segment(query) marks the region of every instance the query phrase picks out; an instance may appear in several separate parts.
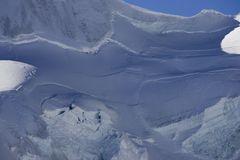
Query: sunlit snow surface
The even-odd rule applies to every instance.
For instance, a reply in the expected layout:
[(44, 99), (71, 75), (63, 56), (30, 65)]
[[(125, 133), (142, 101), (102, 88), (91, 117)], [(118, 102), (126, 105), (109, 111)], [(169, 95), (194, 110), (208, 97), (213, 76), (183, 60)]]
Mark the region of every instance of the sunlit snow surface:
[[(238, 27), (235, 29), (227, 35), (226, 35), (221, 44), (221, 46), (223, 50), (224, 51), (230, 54), (240, 54), (240, 27)], [(240, 23), (240, 15), (237, 15), (235, 19), (239, 21)]]
[(20, 88), (22, 84), (23, 84), (32, 77), (36, 70), (35, 67), (32, 66), (24, 63), (14, 61), (10, 61), (0, 60), (0, 92), (5, 91), (13, 90), (18, 89)]

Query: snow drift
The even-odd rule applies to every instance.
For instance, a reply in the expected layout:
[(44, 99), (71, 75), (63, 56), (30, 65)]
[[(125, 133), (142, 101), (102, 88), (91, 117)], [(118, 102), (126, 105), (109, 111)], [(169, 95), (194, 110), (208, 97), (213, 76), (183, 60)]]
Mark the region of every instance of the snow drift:
[(24, 63), (13, 61), (8, 61), (0, 60), (0, 92), (4, 91), (15, 90), (19, 89), (20, 87), (30, 79), (31, 79), (35, 72), (36, 72), (36, 68), (30, 65)]
[[(233, 54), (240, 54), (240, 27), (239, 27), (235, 29), (227, 35), (226, 35), (221, 44), (223, 50), (228, 53)], [(240, 23), (240, 15), (237, 15), (235, 19), (239, 21)]]

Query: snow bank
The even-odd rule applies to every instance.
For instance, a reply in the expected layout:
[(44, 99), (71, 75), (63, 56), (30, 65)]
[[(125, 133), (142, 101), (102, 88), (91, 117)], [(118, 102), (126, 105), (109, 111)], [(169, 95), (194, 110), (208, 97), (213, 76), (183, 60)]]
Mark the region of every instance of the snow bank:
[(14, 61), (10, 61), (0, 60), (0, 92), (4, 91), (15, 90), (19, 89), (22, 85), (23, 84), (32, 77), (36, 70), (36, 68), (32, 66), (27, 64)]
[[(235, 29), (227, 35), (226, 35), (221, 44), (221, 46), (223, 50), (224, 51), (230, 54), (240, 54), (240, 27), (239, 27)], [(240, 22), (240, 15), (237, 15), (235, 19)]]

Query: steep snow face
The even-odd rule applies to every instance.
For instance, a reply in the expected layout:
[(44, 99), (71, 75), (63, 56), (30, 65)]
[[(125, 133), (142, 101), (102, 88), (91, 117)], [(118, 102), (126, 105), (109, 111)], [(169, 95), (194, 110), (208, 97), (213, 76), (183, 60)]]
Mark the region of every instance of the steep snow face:
[(12, 11), (6, 10), (1, 11), (0, 22), (0, 34), (5, 37), (14, 37), (20, 34), (28, 34), (35, 33), (44, 38), (54, 41), (58, 41), (63, 43), (67, 45), (72, 44), (70, 45), (78, 48), (82, 46), (87, 47), (92, 46), (102, 38), (110, 29), (110, 23), (111, 14), (110, 9), (107, 3), (109, 0), (93, 0), (87, 1), (69, 0), (65, 1), (53, 0), (45, 0), (41, 1), (35, 0), (20, 0), (16, 1), (8, 1), (4, 3), (8, 4), (6, 8), (12, 8)]
[[(133, 25), (146, 31), (151, 33), (174, 32), (186, 32), (190, 33), (203, 32), (209, 32), (225, 28), (226, 27), (233, 27), (231, 26), (237, 23), (232, 21), (230, 16), (226, 16), (219, 12), (212, 10), (203, 10), (198, 14), (196, 15), (191, 17), (187, 17), (173, 16), (161, 14), (155, 14), (155, 20), (146, 21), (146, 20), (139, 18), (140, 19), (135, 18), (131, 18), (134, 16), (125, 16)], [(224, 24), (229, 24), (229, 26), (225, 26)], [(144, 10), (143, 11), (145, 14)]]
[(0, 60), (0, 92), (5, 91), (14, 90), (18, 89), (32, 77), (36, 70), (36, 68), (30, 65), (23, 63), (14, 61), (10, 61)]
[[(240, 54), (240, 27), (238, 27), (235, 29), (227, 35), (226, 35), (221, 44), (222, 49), (227, 53), (232, 54)], [(240, 15), (237, 15), (235, 19), (240, 22)]]
[(171, 124), (167, 126), (156, 129), (159, 133), (172, 139), (176, 141), (182, 142), (183, 149), (187, 152), (192, 152), (197, 155), (207, 158), (219, 160), (222, 159), (227, 159), (231, 158), (236, 159), (233, 157), (239, 158), (238, 152), (240, 148), (240, 125), (239, 127), (240, 119), (240, 96), (235, 98), (224, 98), (220, 100), (217, 104), (208, 108), (202, 113), (198, 115), (190, 117), (189, 119), (185, 119), (176, 123)]
[(36, 145), (40, 152), (36, 154), (30, 153), (20, 156), (20, 159), (24, 160), (33, 159), (50, 160), (54, 159), (63, 160), (67, 159), (76, 160), (89, 160), (87, 159), (96, 160), (102, 159), (111, 160), (122, 160), (131, 159), (148, 160), (147, 152), (141, 140), (133, 137), (129, 135), (119, 132), (112, 127), (112, 123), (111, 118), (108, 114), (102, 111), (98, 110), (94, 111), (90, 111), (84, 110), (79, 107), (75, 105), (71, 105), (72, 108), (65, 108), (45, 111), (41, 118), (46, 122), (49, 136), (45, 139), (30, 136), (29, 139)]

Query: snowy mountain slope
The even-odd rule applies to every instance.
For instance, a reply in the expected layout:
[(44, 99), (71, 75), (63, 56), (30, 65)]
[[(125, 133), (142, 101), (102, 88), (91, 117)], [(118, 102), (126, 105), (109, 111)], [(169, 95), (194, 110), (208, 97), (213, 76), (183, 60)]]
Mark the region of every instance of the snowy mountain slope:
[[(209, 51), (213, 54), (212, 50), (216, 50), (220, 48), (219, 44), (226, 34), (230, 32), (233, 28), (225, 28), (210, 32), (196, 32), (174, 31), (164, 32), (156, 34), (151, 33), (143, 31), (135, 26), (128, 22), (126, 18), (121, 16), (122, 15), (117, 15), (113, 24), (113, 28), (114, 32), (111, 38), (126, 45), (133, 50), (138, 53), (146, 55), (152, 55), (156, 56), (158, 54), (164, 54), (170, 56), (176, 52), (178, 52), (174, 54), (181, 54), (179, 53), (186, 54), (184, 52), (190, 50), (200, 51), (201, 54), (205, 53)], [(158, 49), (155, 55), (153, 50), (152, 52), (152, 48)], [(184, 41), (181, 41), (181, 37), (184, 37)], [(137, 35), (129, 37), (130, 34)], [(165, 53), (169, 51), (171, 53)]]
[[(34, 81), (30, 81), (23, 86), (21, 90), (0, 93), (0, 143), (4, 145), (0, 146), (0, 156), (7, 160), (29, 159), (33, 160), (42, 159), (50, 160), (67, 159), (110, 159), (114, 160), (118, 159), (179, 160), (208, 160), (228, 159), (235, 156), (239, 158), (237, 154), (238, 147), (227, 134), (235, 134), (236, 130), (232, 127), (238, 120), (226, 112), (226, 116), (221, 117), (229, 126), (221, 124), (215, 128), (216, 132), (223, 129), (225, 135), (219, 135), (203, 127), (213, 124), (203, 121), (205, 114), (221, 112), (224, 105), (218, 105), (224, 100), (228, 102), (237, 101), (240, 88), (240, 69), (239, 56), (227, 54), (221, 47), (221, 42), (227, 34), (240, 24), (231, 16), (227, 16), (213, 10), (204, 10), (200, 13), (192, 17), (183, 17), (153, 12), (131, 5), (119, 0), (16, 0), (2, 0), (6, 7), (0, 10), (1, 23), (0, 60), (12, 60), (28, 64), (37, 68), (39, 73), (34, 76)], [(218, 146), (204, 144), (196, 148), (192, 146), (210, 139), (220, 142)], [(227, 143), (235, 148), (233, 152), (229, 150), (225, 151), (221, 146)], [(216, 105), (221, 106), (219, 110), (212, 112)], [(14, 8), (18, 14), (14, 14), (9, 8)], [(99, 110), (103, 120), (99, 123)], [(224, 143), (218, 140), (219, 136), (224, 138)], [(84, 118), (86, 113), (87, 120), (80, 124)], [(80, 53), (96, 53), (94, 54), (78, 54)], [(206, 154), (205, 150), (212, 151)]]
[(163, 135), (175, 140), (182, 142), (183, 148), (187, 151), (193, 152), (197, 155), (205, 157), (209, 157), (213, 159), (231, 159), (229, 158), (238, 159), (239, 154), (234, 157), (234, 155), (239, 153), (239, 144), (238, 140), (239, 132), (239, 103), (239, 97), (234, 98), (225, 98), (221, 99), (218, 103), (213, 106), (208, 108), (200, 114), (180, 121), (163, 127), (157, 128), (156, 131)]
[[(79, 1), (73, 0), (63, 1), (45, 0), (40, 2), (35, 0), (20, 0), (16, 1), (10, 0), (12, 1), (2, 2), (1, 3), (7, 4), (6, 8), (13, 8), (9, 10), (2, 9), (1, 13), (0, 22), (0, 35), (5, 39), (15, 39), (18, 35), (18, 41), (24, 41), (24, 38), (19, 40), (19, 35), (24, 34), (29, 35), (31, 39), (31, 34), (35, 34), (37, 36), (32, 37), (32, 41), (45, 41), (54, 44), (61, 44), (60, 46), (68, 46), (67, 49), (72, 49), (84, 52), (91, 52), (91, 47), (93, 51), (106, 38), (111, 38), (111, 24), (116, 12), (126, 17), (129, 21), (137, 27), (149, 31), (165, 32), (168, 31), (189, 31), (193, 32), (204, 31), (212, 31), (221, 28), (234, 26), (238, 23), (230, 17), (217, 12), (209, 10), (204, 10), (197, 15), (190, 18), (186, 17), (170, 16), (172, 15), (150, 13), (142, 9), (137, 8), (118, 0), (114, 1), (110, 0), (103, 0)], [(209, 25), (201, 25), (206, 23), (206, 19), (203, 17), (208, 17), (211, 21), (207, 20)], [(226, 23), (230, 26), (225, 26)], [(28, 41), (30, 44), (31, 40)]]
[[(0, 124), (1, 130), (1, 134), (6, 134), (4, 141), (1, 141), (2, 143), (7, 142), (7, 147), (17, 159), (45, 159), (49, 160), (56, 159), (114, 159), (123, 160), (127, 157), (135, 159), (139, 159), (143, 160), (147, 159), (147, 152), (141, 139), (118, 130), (114, 127), (113, 123), (116, 118), (116, 113), (105, 106), (102, 102), (91, 97), (60, 86), (51, 85), (53, 86), (40, 86), (33, 92), (28, 95), (31, 99), (25, 99), (23, 95), (14, 93), (6, 95), (2, 95), (1, 100), (5, 100), (3, 104), (1, 104), (7, 108), (1, 108), (1, 121), (5, 122)], [(15, 126), (17, 119), (21, 125)], [(58, 95), (51, 95), (57, 91)], [(35, 108), (39, 104), (40, 108)], [(51, 96), (46, 98), (47, 94)], [(44, 111), (43, 113), (37, 109)]]

